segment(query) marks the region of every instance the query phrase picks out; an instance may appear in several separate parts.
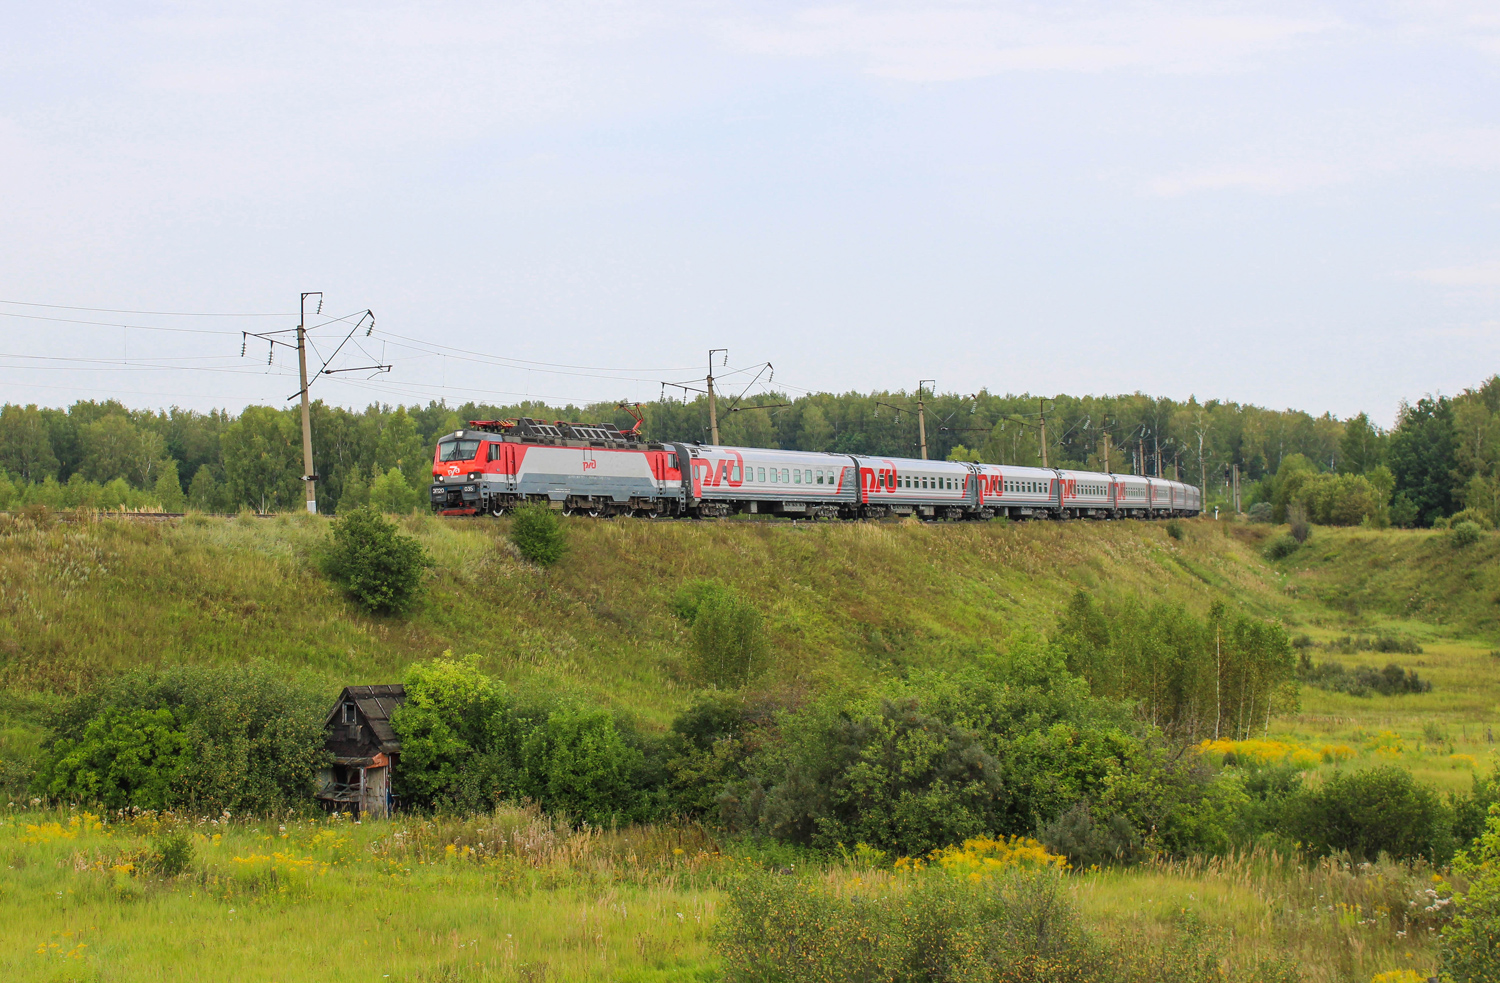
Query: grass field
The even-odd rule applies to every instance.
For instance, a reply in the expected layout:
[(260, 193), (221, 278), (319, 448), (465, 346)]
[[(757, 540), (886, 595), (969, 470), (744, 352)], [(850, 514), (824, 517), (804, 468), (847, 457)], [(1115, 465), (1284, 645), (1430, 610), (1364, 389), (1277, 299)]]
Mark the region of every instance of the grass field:
[[(750, 859), (692, 826), (636, 827), (616, 832), (568, 830), (528, 810), (504, 809), (462, 821), (238, 820), (230, 817), (179, 824), (147, 816), (102, 822), (85, 812), (10, 812), (0, 823), (0, 978), (18, 981), (243, 981), (295, 983), (340, 979), (408, 981), (713, 980), (719, 966), (712, 931), (725, 887)], [(1243, 857), (1066, 876), (1066, 890), (1094, 931), (1138, 948), (1207, 936), (1227, 943), (1229, 957), (1245, 965), (1291, 953), (1303, 964), (1309, 981), (1361, 981), (1395, 968), (1430, 969), (1434, 957), (1429, 873), (1394, 866), (1357, 872), (1329, 863), (1308, 870), (1262, 853)], [(190, 871), (169, 877), (150, 872), (150, 853), (170, 830), (186, 827), (195, 850)], [(894, 875), (834, 860), (801, 875), (877, 890)]]
[[(1275, 565), (1260, 556), (1270, 528), (1192, 520), (1179, 541), (1158, 524), (674, 523), (569, 521), (571, 555), (549, 572), (522, 563), (505, 541), (505, 522), (402, 519), (437, 560), (430, 598), (408, 621), (362, 616), (326, 585), (311, 558), (325, 520), (295, 515), (273, 519), (188, 519), (173, 525), (0, 523), (0, 769), (21, 767), (39, 741), (38, 708), (116, 669), (175, 662), (230, 665), (261, 658), (332, 695), (343, 684), (397, 680), (406, 664), (448, 650), (477, 653), (485, 670), (514, 683), (574, 688), (662, 727), (694, 691), (685, 630), (669, 603), (683, 580), (715, 577), (757, 599), (777, 658), (763, 685), (789, 693), (858, 686), (920, 666), (956, 666), (1022, 632), (1046, 632), (1073, 591), (1178, 599), (1199, 612), (1218, 597), (1324, 642), (1357, 632), (1398, 634), (1422, 645), (1421, 655), (1314, 654), (1350, 666), (1396, 661), (1434, 683), (1431, 693), (1361, 698), (1303, 687), (1300, 710), (1271, 720), (1262, 743), (1309, 755), (1312, 771), (1396, 762), (1443, 789), (1467, 788), (1473, 771), (1493, 768), (1500, 724), (1500, 566), (1496, 538), (1456, 552), (1441, 533), (1317, 529), (1308, 545)], [(39, 813), (17, 800), (0, 821), (0, 978), (22, 980), (656, 980), (715, 979), (718, 962), (709, 936), (741, 848), (688, 826), (577, 833), (519, 809), (463, 821), (338, 823), (241, 819), (195, 821), (193, 870), (173, 879), (146, 872), (147, 856), (164, 831), (148, 819), (93, 826), (72, 813)], [(1308, 868), (1263, 855), (1070, 876), (1068, 889), (1093, 926), (1118, 938), (1168, 938), (1197, 931), (1220, 932), (1240, 957), (1298, 953), (1311, 980), (1364, 982), (1389, 969), (1432, 970), (1435, 938), (1419, 913), (1435, 889), (1429, 871)], [(835, 864), (817, 877), (879, 877)]]

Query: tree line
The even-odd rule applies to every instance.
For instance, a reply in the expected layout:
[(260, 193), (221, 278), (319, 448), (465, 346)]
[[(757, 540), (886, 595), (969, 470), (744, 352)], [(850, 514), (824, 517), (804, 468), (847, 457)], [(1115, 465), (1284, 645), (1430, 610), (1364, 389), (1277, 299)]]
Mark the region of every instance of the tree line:
[[(1210, 501), (1227, 502), (1231, 467), (1239, 467), (1250, 504), (1285, 492), (1277, 476), (1290, 471), (1368, 479), (1325, 489), (1323, 522), (1346, 523), (1387, 516), (1400, 525), (1430, 525), (1464, 508), (1493, 523), (1500, 518), (1500, 383), (1500, 376), (1454, 397), (1425, 397), (1403, 407), (1395, 427), (1386, 431), (1362, 413), (1347, 420), (1218, 400), (1175, 400), (1136, 394), (1095, 397), (921, 393), (929, 458), (1025, 465), (1051, 466), (1166, 476), (1205, 486)], [(80, 401), (64, 409), (5, 403), (0, 415), (0, 508), (39, 502), (53, 507), (156, 507), (216, 511), (296, 509), (303, 502), (300, 421), (296, 410), (251, 406), (242, 411), (136, 410), (113, 401)], [(363, 503), (403, 512), (424, 502), (434, 442), (470, 420), (527, 416), (633, 425), (632, 410), (615, 403), (555, 406), (539, 403), (388, 406), (379, 404), (356, 410), (313, 404), (314, 457), (323, 511), (346, 511)], [(880, 391), (871, 393), (723, 395), (718, 404), (720, 442), (748, 446), (900, 456), (919, 454), (918, 393)], [(706, 396), (687, 401), (665, 399), (638, 407), (650, 440), (708, 441), (709, 414)]]

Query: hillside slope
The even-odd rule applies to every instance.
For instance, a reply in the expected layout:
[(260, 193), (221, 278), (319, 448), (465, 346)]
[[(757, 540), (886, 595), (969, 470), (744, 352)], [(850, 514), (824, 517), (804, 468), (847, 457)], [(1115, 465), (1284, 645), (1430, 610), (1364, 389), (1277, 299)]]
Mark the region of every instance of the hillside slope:
[(1445, 531), (1340, 529), (1318, 527), (1305, 545), (1276, 566), (1286, 574), (1286, 595), (1309, 613), (1319, 607), (1355, 625), (1377, 620), (1408, 621), (1436, 628), (1440, 634), (1476, 636), (1492, 640), (1500, 638), (1500, 537), (1487, 533), (1471, 546), (1456, 548)]
[(996, 647), (1016, 631), (1048, 629), (1058, 608), (1076, 588), (1176, 597), (1199, 609), (1223, 593), (1264, 614), (1282, 613), (1275, 573), (1223, 523), (1187, 522), (1181, 542), (1168, 537), (1162, 526), (1142, 523), (822, 524), (568, 520), (572, 551), (555, 569), (541, 570), (520, 560), (505, 539), (506, 522), (413, 516), (401, 522), (429, 548), (437, 563), (428, 600), (406, 621), (358, 614), (318, 573), (310, 552), (327, 533), (327, 521), (316, 517), (284, 516), (273, 519), (195, 519), (159, 524), (104, 522), (37, 527), (13, 521), (0, 536), (0, 683), (13, 692), (68, 692), (88, 687), (100, 674), (152, 663), (232, 664), (262, 657), (311, 682), (328, 686), (397, 679), (406, 663), (448, 650), (477, 653), (488, 670), (513, 681), (530, 677), (579, 687), (611, 703), (665, 720), (693, 686), (685, 625), (671, 613), (670, 600), (683, 582), (708, 577), (736, 586), (762, 610), (774, 663), (767, 684), (802, 689), (848, 684), (917, 666), (950, 665)]

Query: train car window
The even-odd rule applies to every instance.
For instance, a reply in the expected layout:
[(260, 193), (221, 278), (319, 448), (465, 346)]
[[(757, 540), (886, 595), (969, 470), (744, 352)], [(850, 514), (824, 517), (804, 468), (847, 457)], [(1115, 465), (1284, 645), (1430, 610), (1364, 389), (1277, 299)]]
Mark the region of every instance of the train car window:
[(793, 471), (794, 477), (794, 483), (802, 483), (802, 473), (800, 469), (798, 469)]
[(741, 479), (740, 474), (740, 465), (736, 463), (732, 466), (730, 480), (738, 483)]
[(781, 483), (789, 483), (788, 469), (781, 469), (780, 473)]

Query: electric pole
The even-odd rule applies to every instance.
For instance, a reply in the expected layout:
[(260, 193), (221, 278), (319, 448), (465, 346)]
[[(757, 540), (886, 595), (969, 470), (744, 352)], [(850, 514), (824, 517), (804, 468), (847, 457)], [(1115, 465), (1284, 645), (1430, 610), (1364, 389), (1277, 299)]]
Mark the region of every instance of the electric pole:
[(1107, 429), (1104, 434), (1104, 470), (1106, 474), (1110, 474), (1110, 435)]
[(716, 410), (716, 398), (714, 388), (714, 381), (712, 373), (712, 356), (717, 353), (724, 353), (727, 365), (727, 349), (710, 349), (708, 355), (707, 393), (708, 398), (710, 421), (710, 444), (719, 445), (719, 435)]
[(301, 391), (301, 413), (304, 467), (304, 479), (306, 495), (306, 510), (312, 514), (317, 514), (316, 491), (317, 476), (314, 469), (310, 416), (309, 389), (306, 358), (305, 301), (311, 296), (319, 296), (318, 310), (321, 310), (323, 292), (303, 292), (300, 297), (297, 345)]
[(1143, 445), (1143, 439), (1138, 436), (1138, 458), (1139, 473), (1142, 477), (1147, 475), (1146, 469)]
[(931, 382), (935, 389), (935, 380), (919, 380), (917, 399), (919, 426), (919, 441), (921, 460), (928, 460), (928, 455), (925, 428), (925, 405), (923, 397), (925, 383)]
[(1042, 467), (1047, 469), (1048, 463), (1045, 411), (1045, 399), (1039, 399), (1040, 434), (1041, 454)]

